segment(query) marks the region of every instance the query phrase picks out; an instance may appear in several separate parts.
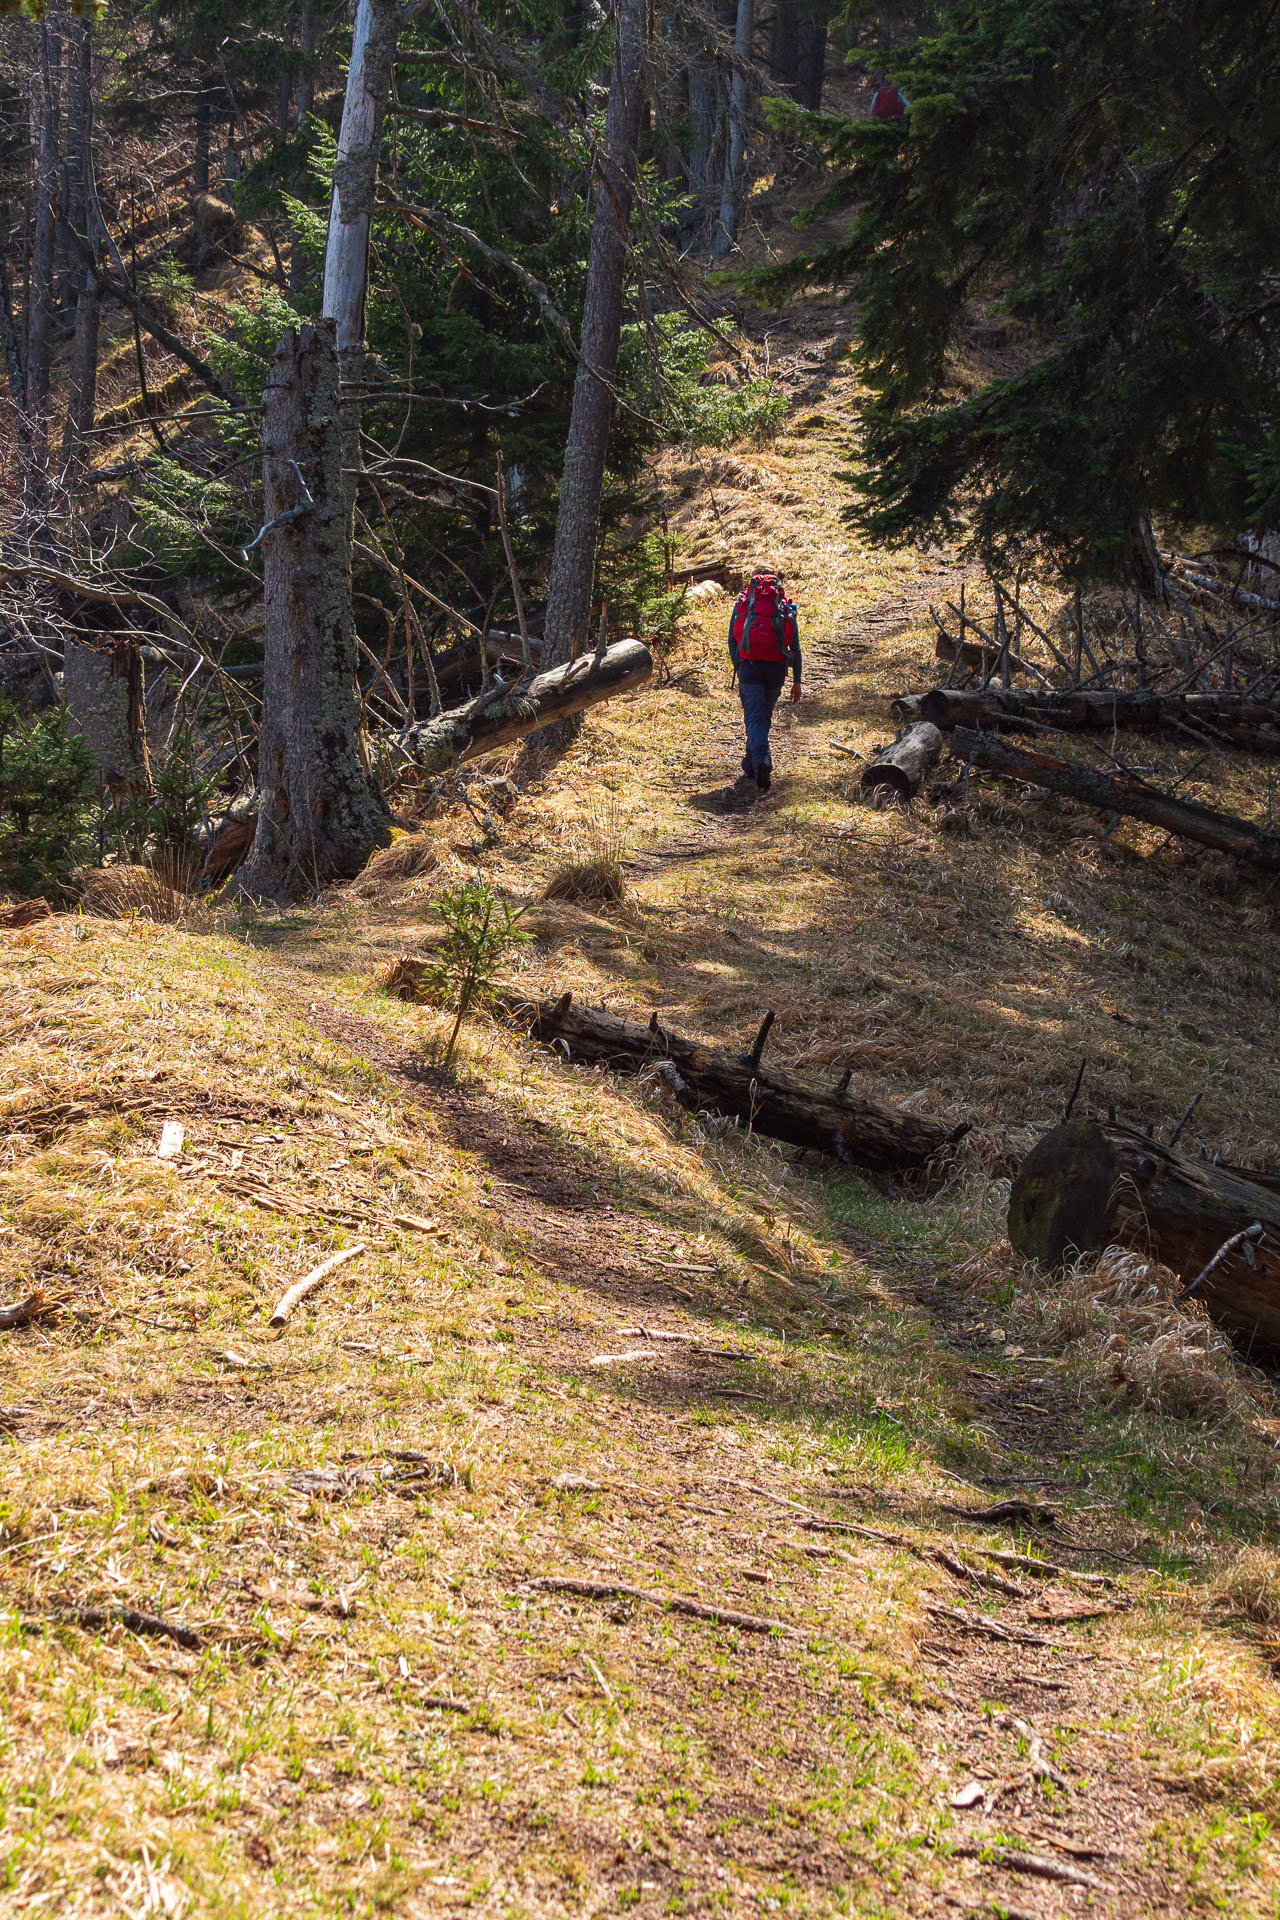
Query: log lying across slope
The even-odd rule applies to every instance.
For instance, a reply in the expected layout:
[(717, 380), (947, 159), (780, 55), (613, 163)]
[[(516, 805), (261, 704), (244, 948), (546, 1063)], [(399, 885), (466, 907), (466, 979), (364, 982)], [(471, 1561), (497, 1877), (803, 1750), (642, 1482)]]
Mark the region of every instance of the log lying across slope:
[(657, 1063), (682, 1103), (694, 1109), (714, 1109), (767, 1136), (829, 1153), (844, 1163), (884, 1173), (902, 1174), (923, 1172), (969, 1129), (877, 1104), (846, 1091), (817, 1089), (783, 1072), (764, 1067), (760, 1058), (768, 1018), (750, 1054), (737, 1054), (707, 1046), (659, 1026), (655, 1017), (649, 1026), (600, 1010), (574, 1004), (569, 993), (557, 1001), (529, 999), (507, 992), (499, 1004), (504, 1017), (573, 1057), (633, 1071)]
[(974, 766), (1033, 784), (1115, 815), (1128, 815), (1247, 862), (1267, 872), (1280, 872), (1280, 834), (1263, 832), (1245, 820), (1169, 794), (1129, 775), (1107, 773), (1040, 751), (1023, 751), (992, 735), (957, 727), (951, 732), (952, 755)]
[(1008, 1216), (1008, 1237), (1017, 1251), (1047, 1267), (1059, 1266), (1074, 1250), (1085, 1254), (1112, 1243), (1150, 1252), (1190, 1283), (1231, 1237), (1259, 1224), (1264, 1236), (1249, 1244), (1256, 1266), (1251, 1269), (1244, 1247), (1224, 1259), (1196, 1291), (1215, 1320), (1256, 1348), (1280, 1352), (1280, 1191), (1250, 1181), (1246, 1172), (1195, 1159), (1125, 1126), (1081, 1120), (1061, 1124), (1041, 1139), (1022, 1164), (1012, 1186)]
[(456, 763), (482, 754), (535, 730), (645, 684), (652, 674), (652, 656), (641, 642), (631, 639), (616, 643), (599, 656), (589, 655), (537, 675), (522, 688), (499, 685), (461, 708), (450, 710), (409, 730), (403, 745), (414, 761), (429, 772), (445, 772)]
[(1261, 753), (1280, 754), (1280, 706), (1233, 692), (1173, 693), (1101, 690), (1019, 690), (991, 687), (980, 689), (936, 688), (923, 694), (900, 697), (892, 703), (893, 717), (903, 726), (927, 721), (946, 732), (958, 727), (987, 730), (1051, 730), (1105, 734), (1115, 730), (1158, 731), (1227, 743)]

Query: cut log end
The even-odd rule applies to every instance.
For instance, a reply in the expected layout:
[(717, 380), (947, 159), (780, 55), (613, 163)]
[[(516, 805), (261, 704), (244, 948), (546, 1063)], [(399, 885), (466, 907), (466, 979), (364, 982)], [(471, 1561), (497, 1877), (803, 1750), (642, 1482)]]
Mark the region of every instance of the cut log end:
[(1095, 1251), (1105, 1243), (1117, 1170), (1115, 1158), (1101, 1129), (1091, 1120), (1065, 1122), (1044, 1136), (1022, 1163), (1011, 1189), (1008, 1213), (1008, 1237), (1016, 1252), (1048, 1269), (1057, 1269), (1075, 1255)]

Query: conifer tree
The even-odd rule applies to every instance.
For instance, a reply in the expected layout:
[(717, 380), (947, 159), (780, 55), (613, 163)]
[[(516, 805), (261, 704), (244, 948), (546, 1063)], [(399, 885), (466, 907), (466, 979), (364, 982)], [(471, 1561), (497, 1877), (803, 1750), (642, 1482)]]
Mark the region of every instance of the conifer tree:
[[(1153, 585), (1152, 525), (1274, 523), (1280, 511), (1280, 449), (1274, 403), (1280, 360), (1280, 308), (1271, 283), (1280, 246), (1280, 176), (1274, 150), (1280, 118), (1280, 39), (1273, 0), (1213, 8), (1187, 0), (956, 0), (939, 31), (885, 61), (912, 110), (899, 121), (809, 120), (787, 101), (769, 103), (774, 124), (816, 132), (833, 172), (822, 202), (855, 208), (847, 239), (759, 279), (776, 294), (795, 283), (851, 283), (859, 304), (857, 347), (872, 393), (864, 424), (867, 473), (851, 515), (875, 536), (894, 542), (966, 535), (997, 566), (1039, 551), (1081, 576), (1130, 571)], [(963, 387), (954, 355), (975, 320), (993, 315), (1010, 333), (1016, 367)]]

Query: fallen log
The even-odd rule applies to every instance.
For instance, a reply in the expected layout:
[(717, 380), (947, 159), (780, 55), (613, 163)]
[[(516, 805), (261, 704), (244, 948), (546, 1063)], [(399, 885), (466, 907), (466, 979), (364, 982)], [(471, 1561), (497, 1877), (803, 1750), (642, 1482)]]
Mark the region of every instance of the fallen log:
[(936, 688), (922, 694), (898, 697), (891, 704), (891, 715), (903, 726), (928, 722), (947, 732), (958, 727), (985, 730), (1024, 731), (1050, 730), (1095, 733), (1123, 730), (1220, 735), (1232, 744), (1261, 753), (1280, 754), (1280, 707), (1239, 694), (1220, 692), (1182, 694), (1091, 689), (1067, 690), (1017, 690), (992, 687), (983, 689)]
[(937, 764), (943, 749), (943, 737), (937, 726), (926, 720), (904, 728), (893, 742), (873, 757), (862, 772), (860, 786), (864, 792), (888, 787), (901, 798), (908, 798), (918, 793), (924, 780)]
[(600, 1062), (625, 1071), (656, 1065), (683, 1104), (693, 1109), (714, 1109), (767, 1136), (832, 1154), (842, 1163), (896, 1175), (929, 1171), (945, 1150), (961, 1138), (969, 1128), (878, 1104), (847, 1092), (848, 1074), (832, 1091), (819, 1090), (786, 1073), (761, 1065), (759, 1044), (743, 1055), (714, 1048), (662, 1028), (655, 1015), (649, 1025), (574, 1003), (570, 993), (555, 1001), (530, 999), (508, 989), (497, 1003), (503, 1017), (572, 1058)]
[(1047, 678), (1042, 671), (1011, 648), (1000, 647), (984, 639), (984, 644), (956, 640), (943, 624), (936, 612), (931, 607), (930, 612), (936, 626), (935, 658), (949, 664), (959, 663), (965, 671), (988, 675), (1001, 669), (1006, 662), (1011, 672), (1029, 674), (1043, 682)]
[[(1224, 1255), (1196, 1290), (1213, 1319), (1253, 1348), (1280, 1352), (1280, 1192), (1251, 1183), (1243, 1174), (1164, 1146), (1133, 1128), (1087, 1120), (1065, 1121), (1043, 1137), (1023, 1161), (1012, 1185), (1008, 1213), (1008, 1239), (1019, 1253), (1050, 1269), (1112, 1243), (1152, 1254), (1186, 1281), (1202, 1273), (1220, 1252)], [(1243, 1237), (1256, 1225), (1262, 1234)]]
[(1243, 819), (1168, 794), (1131, 775), (1106, 773), (1039, 751), (1023, 751), (990, 734), (956, 726), (951, 735), (952, 756), (969, 765), (1032, 784), (1115, 815), (1127, 815), (1242, 860), (1268, 872), (1280, 872), (1280, 834), (1264, 832)]
[(405, 750), (414, 762), (430, 772), (444, 773), (456, 763), (479, 755), (646, 683), (652, 674), (652, 656), (640, 641), (628, 638), (610, 647), (602, 654), (587, 655), (539, 674), (526, 685), (499, 682), (462, 708), (450, 710), (411, 728), (404, 738)]
[[(478, 640), (473, 639), (459, 644), (433, 657), (433, 664), (438, 688), (442, 687), (480, 669), (480, 649)], [(486, 656), (490, 664), (496, 666), (508, 663), (518, 667), (522, 661), (522, 649), (519, 635), (491, 629), (485, 647)], [(541, 640), (529, 636), (530, 658), (535, 662), (540, 660)], [(402, 674), (399, 678), (399, 691), (407, 692), (407, 683)]]

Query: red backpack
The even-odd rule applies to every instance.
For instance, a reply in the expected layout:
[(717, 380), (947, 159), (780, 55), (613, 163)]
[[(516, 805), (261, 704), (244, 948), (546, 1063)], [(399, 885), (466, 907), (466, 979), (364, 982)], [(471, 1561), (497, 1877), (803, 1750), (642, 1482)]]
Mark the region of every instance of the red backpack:
[(757, 573), (737, 599), (730, 633), (736, 644), (739, 659), (755, 663), (780, 663), (789, 661), (797, 635), (796, 609), (787, 599), (781, 578), (769, 573)]
[(906, 103), (896, 87), (891, 84), (886, 84), (878, 89), (873, 103), (872, 112), (874, 117), (883, 118), (899, 117), (906, 112)]

